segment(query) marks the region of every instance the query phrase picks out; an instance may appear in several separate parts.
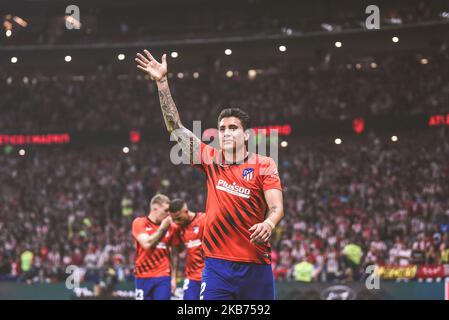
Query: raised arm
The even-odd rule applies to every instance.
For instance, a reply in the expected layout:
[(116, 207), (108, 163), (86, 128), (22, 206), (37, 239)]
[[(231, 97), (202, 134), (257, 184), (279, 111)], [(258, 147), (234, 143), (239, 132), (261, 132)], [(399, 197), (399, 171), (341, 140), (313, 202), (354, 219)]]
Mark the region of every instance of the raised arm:
[(200, 139), (189, 130), (182, 125), (177, 108), (173, 100), (168, 83), (167, 74), (167, 70), (166, 53), (162, 57), (162, 63), (157, 62), (148, 50), (144, 50), (145, 56), (137, 52), (137, 58), (135, 59), (138, 64), (137, 67), (147, 73), (152, 80), (156, 81), (160, 101), (161, 109), (168, 132), (173, 136), (181, 147), (185, 155), (188, 155), (190, 161), (193, 162), (193, 159), (199, 159), (198, 155), (200, 151), (200, 147), (201, 143)]

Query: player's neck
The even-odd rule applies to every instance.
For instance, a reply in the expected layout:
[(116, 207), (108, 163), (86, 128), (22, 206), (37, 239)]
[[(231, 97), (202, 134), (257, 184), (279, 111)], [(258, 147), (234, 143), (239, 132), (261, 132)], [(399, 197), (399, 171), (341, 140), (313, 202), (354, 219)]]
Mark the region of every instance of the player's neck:
[(195, 218), (196, 217), (196, 213), (191, 211), (188, 212), (189, 217), (188, 224), (192, 222)]
[(224, 161), (223, 164), (227, 164), (240, 163), (244, 162), (244, 161), (248, 155), (248, 153), (245, 146), (240, 149), (238, 150), (228, 150), (230, 151), (223, 150)]
[(152, 212), (150, 212), (147, 217), (149, 218), (147, 219), (151, 220), (149, 221), (155, 224), (160, 224), (161, 222), (158, 218), (157, 220), (156, 214)]

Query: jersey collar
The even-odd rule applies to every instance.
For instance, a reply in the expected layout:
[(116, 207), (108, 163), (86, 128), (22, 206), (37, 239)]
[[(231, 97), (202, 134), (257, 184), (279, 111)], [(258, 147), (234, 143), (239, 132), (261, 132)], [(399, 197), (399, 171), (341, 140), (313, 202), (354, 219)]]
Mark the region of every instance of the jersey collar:
[(146, 217), (149, 222), (154, 225), (159, 225), (162, 223), (157, 223), (153, 221), (148, 217), (150, 216), (148, 216)]
[(193, 218), (193, 219), (186, 224), (186, 226), (190, 225), (197, 217), (198, 213), (196, 212), (193, 213), (195, 214)]
[(227, 167), (233, 165), (237, 165), (242, 164), (246, 162), (247, 162), (250, 157), (251, 153), (249, 152), (248, 151), (244, 159), (240, 162), (235, 162), (223, 164), (221, 160), (222, 160), (223, 156), (223, 152), (222, 152), (219, 157), (219, 165), (222, 167)]

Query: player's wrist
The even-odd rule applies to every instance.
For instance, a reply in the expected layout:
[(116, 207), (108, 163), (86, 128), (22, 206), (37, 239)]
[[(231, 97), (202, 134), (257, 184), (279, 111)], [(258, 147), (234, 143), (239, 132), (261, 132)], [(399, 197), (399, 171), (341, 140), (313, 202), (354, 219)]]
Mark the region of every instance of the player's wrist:
[(270, 226), (270, 227), (272, 231), (275, 227), (275, 225), (271, 220), (267, 219), (263, 221), (265, 223)]
[(166, 75), (162, 77), (161, 78), (156, 80), (157, 85), (158, 87), (161, 86), (166, 85), (168, 82), (167, 76)]

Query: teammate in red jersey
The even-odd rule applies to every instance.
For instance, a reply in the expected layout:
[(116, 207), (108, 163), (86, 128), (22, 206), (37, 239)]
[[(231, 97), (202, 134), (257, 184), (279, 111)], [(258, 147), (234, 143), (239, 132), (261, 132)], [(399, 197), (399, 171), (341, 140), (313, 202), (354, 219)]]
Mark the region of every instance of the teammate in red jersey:
[(202, 275), (204, 264), (204, 254), (202, 248), (203, 233), (205, 218), (205, 214), (200, 212), (196, 213), (189, 210), (185, 201), (181, 199), (173, 199), (170, 204), (169, 210), (172, 220), (179, 227), (173, 239), (172, 243), (173, 247), (177, 246), (177, 254), (174, 254), (173, 265), (174, 263), (172, 279), (176, 282), (176, 275), (179, 258), (178, 257), (179, 252), (185, 247), (186, 249), (185, 278), (183, 287), (184, 295), (184, 300), (199, 300), (200, 296), (200, 290)]
[(150, 206), (150, 212), (148, 216), (135, 218), (132, 225), (132, 233), (137, 251), (134, 270), (136, 290), (136, 300), (169, 300), (171, 296), (171, 285), (170, 252), (169, 247), (171, 244), (176, 227), (172, 222), (168, 212), (169, 203), (169, 198), (163, 194), (158, 194), (151, 199)]
[(161, 108), (167, 129), (194, 165), (198, 167), (206, 174), (208, 191), (206, 209), (206, 217), (203, 241), (203, 248), (205, 252), (205, 266), (203, 270), (200, 299), (274, 299), (274, 283), (271, 265), (269, 239), (274, 228), (284, 215), (281, 183), (275, 163), (271, 158), (249, 153), (246, 146), (250, 135), (250, 117), (243, 111), (237, 108), (225, 109), (219, 114), (218, 125), (220, 149), (218, 150), (201, 143), (200, 139), (182, 125), (179, 115), (168, 85), (166, 55), (162, 55), (162, 63), (157, 62), (146, 49), (144, 56), (138, 52), (136, 60), (138, 68), (146, 72), (157, 84)]

